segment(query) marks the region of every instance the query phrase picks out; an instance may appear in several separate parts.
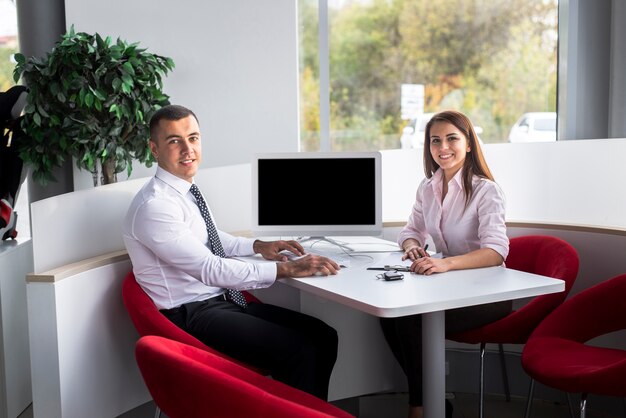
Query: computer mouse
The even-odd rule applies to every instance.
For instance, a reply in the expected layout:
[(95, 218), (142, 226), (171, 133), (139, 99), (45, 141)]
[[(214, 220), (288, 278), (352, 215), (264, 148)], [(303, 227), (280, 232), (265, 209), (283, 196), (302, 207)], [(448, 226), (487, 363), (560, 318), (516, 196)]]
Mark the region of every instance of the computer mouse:
[(308, 254), (301, 255), (297, 255), (287, 250), (284, 250), (279, 253), (279, 254), (284, 255), (287, 257), (287, 261), (294, 261), (298, 260), (307, 256)]

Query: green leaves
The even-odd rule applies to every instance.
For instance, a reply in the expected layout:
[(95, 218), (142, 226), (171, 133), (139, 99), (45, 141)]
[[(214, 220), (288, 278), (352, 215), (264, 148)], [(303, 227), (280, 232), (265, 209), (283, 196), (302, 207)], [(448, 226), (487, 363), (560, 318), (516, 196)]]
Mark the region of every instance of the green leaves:
[(169, 58), (156, 55), (118, 38), (114, 43), (109, 36), (104, 38), (98, 34), (77, 33), (71, 28), (44, 58), (27, 58), (20, 54), (15, 55), (16, 65), (13, 76), (16, 81), (21, 77), (29, 87), (28, 102), (22, 124), (30, 139), (19, 142), (18, 150), (22, 159), (33, 167), (35, 179), (43, 183), (52, 180), (51, 171), (68, 157), (75, 157), (79, 167), (93, 171), (98, 160), (114, 159), (116, 172), (129, 170), (133, 159), (150, 165), (153, 161), (148, 145), (149, 130), (147, 124), (154, 111), (168, 103), (169, 98), (162, 90), (162, 77), (174, 68), (174, 62)]

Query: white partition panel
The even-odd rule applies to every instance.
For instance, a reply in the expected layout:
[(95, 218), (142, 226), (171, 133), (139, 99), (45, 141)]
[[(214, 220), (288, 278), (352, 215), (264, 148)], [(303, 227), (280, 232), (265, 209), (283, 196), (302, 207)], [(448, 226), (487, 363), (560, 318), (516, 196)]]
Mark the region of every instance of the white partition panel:
[(418, 149), (405, 149), (401, 150), (387, 150), (381, 151), (382, 159), (383, 222), (396, 221), (401, 221), (406, 222), (408, 218), (415, 199), (416, 190), (419, 184), (424, 177), (422, 158), (422, 151)]
[[(136, 335), (123, 309), (120, 292), (121, 279), (131, 265), (125, 262), (74, 274), (57, 282), (28, 284), (28, 300), (35, 413), (37, 417), (101, 416), (86, 412), (89, 408), (119, 414), (148, 399), (135, 370), (131, 351)], [(485, 153), (496, 178), (508, 197), (508, 221), (567, 223), (606, 227), (607, 231), (576, 232), (574, 236), (557, 228), (549, 234), (560, 235), (572, 242), (581, 254), (581, 270), (586, 276), (575, 285), (576, 293), (613, 273), (626, 272), (623, 257), (626, 204), (626, 194), (622, 193), (626, 167), (620, 160), (626, 153), (626, 140), (595, 140), (558, 143), (485, 145)], [(122, 220), (130, 201), (146, 178), (54, 197), (33, 204), (33, 243), (36, 273), (123, 248), (120, 229)], [(331, 383), (331, 396), (336, 399), (358, 392), (397, 387), (396, 374), (374, 318), (345, 311), (309, 296), (303, 298), (279, 294), (276, 300), (325, 319), (340, 331), (340, 358)], [(248, 230), (250, 223), (250, 168), (248, 163), (200, 170), (196, 178), (211, 207), (220, 228), (230, 232)], [(416, 188), (423, 175), (418, 151), (383, 151), (384, 221), (406, 221)], [(529, 227), (511, 233), (534, 233), (536, 229)], [(259, 292), (261, 299), (279, 288)], [(599, 258), (602, 262), (603, 269), (595, 268)], [(598, 158), (602, 158), (602, 164), (591, 165)], [(108, 406), (103, 406), (104, 399), (109, 399)], [(98, 359), (102, 364), (91, 364)], [(364, 373), (364, 367), (373, 373)], [(387, 231), (386, 238), (394, 234)]]
[(219, 229), (228, 232), (249, 231), (251, 227), (251, 164), (236, 165), (199, 170), (195, 180), (205, 197), (214, 215), (216, 224)]
[[(56, 196), (36, 202), (31, 205), (33, 232), (34, 270), (40, 272), (124, 248), (121, 232), (122, 221), (131, 202), (138, 190), (144, 185), (148, 178), (142, 178)], [(199, 170), (195, 179), (206, 198), (215, 216), (218, 227), (227, 232), (245, 231), (250, 229), (251, 212), (250, 167), (249, 163), (231, 166), (211, 168)]]
[(16, 241), (11, 240), (0, 242), (0, 418), (16, 418), (32, 402), (28, 330), (25, 275), (32, 270), (32, 241), (28, 239), (20, 239)]
[(31, 354), (31, 364), (33, 401), (33, 410), (34, 416), (40, 417), (49, 412), (51, 417), (62, 416), (60, 382), (59, 357), (57, 327), (55, 291), (54, 286), (48, 284), (44, 285), (39, 283), (33, 286), (28, 285), (28, 311)]
[(486, 156), (497, 182), (502, 186), (507, 198), (507, 220), (546, 222), (558, 224), (578, 224), (626, 229), (626, 193), (624, 193), (624, 182), (626, 178), (626, 166), (623, 162), (626, 151), (626, 139), (598, 139), (596, 140), (577, 140), (548, 143), (506, 144), (495, 144), (486, 146)]
[(338, 357), (330, 380), (328, 397), (330, 401), (386, 391), (399, 391), (406, 390), (406, 382), (400, 367), (394, 358), (383, 336), (378, 318), (334, 302), (299, 290), (281, 282), (278, 282), (270, 288), (260, 289), (253, 292), (261, 301), (306, 313), (323, 320), (337, 331), (339, 338)]
[(320, 318), (336, 330), (339, 336), (338, 358), (332, 373), (329, 388), (329, 400), (335, 400), (388, 391), (396, 392), (407, 390), (406, 379), (401, 369), (384, 338), (379, 322), (379, 318), (305, 292), (301, 292), (301, 312)]
[(31, 210), (34, 262), (34, 272), (41, 272), (92, 257), (124, 248), (121, 233), (122, 221), (133, 197), (147, 179), (144, 178), (66, 194), (53, 197), (32, 203)]
[[(621, 229), (626, 229), (626, 195), (624, 191), (626, 175), (626, 166), (623, 162), (626, 151), (626, 139), (598, 139), (594, 140), (578, 140), (541, 143), (487, 144), (483, 148), (487, 162), (497, 182), (504, 191), (507, 201), (507, 221), (515, 221), (596, 226)], [(392, 150), (383, 152), (383, 187), (384, 193), (383, 222), (407, 220), (418, 183), (424, 178), (422, 158), (420, 152), (415, 150)]]
[(130, 262), (125, 260), (86, 270), (58, 281), (46, 282), (29, 281), (28, 286), (28, 311), (31, 334), (31, 352), (33, 375), (33, 409), (35, 418), (108, 418), (117, 416), (151, 400), (135, 362), (134, 349), (138, 335), (123, 305), (121, 286), (124, 277), (130, 269)]

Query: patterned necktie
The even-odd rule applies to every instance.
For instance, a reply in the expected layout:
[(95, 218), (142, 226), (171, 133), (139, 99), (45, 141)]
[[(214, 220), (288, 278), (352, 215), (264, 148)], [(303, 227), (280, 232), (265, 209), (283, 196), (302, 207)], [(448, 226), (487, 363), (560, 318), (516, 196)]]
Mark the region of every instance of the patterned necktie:
[[(194, 183), (190, 189), (191, 194), (195, 197), (196, 201), (206, 225), (212, 252), (219, 257), (225, 258), (226, 256), (225, 252), (219, 239), (218, 233), (215, 225), (211, 218), (207, 205), (198, 187)], [(240, 291), (232, 289), (226, 289), (227, 300), (228, 299), (243, 308), (247, 307), (247, 303), (244, 296)]]

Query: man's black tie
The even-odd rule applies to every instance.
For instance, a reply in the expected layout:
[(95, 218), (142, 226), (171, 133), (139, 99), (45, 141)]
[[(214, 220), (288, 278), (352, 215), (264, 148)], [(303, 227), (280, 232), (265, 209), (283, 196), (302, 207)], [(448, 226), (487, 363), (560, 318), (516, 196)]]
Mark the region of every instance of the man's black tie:
[[(211, 218), (207, 205), (198, 187), (194, 183), (189, 190), (196, 200), (198, 206), (205, 222), (212, 251), (214, 254), (225, 259), (226, 255), (219, 238), (217, 230), (215, 225)], [(244, 296), (240, 291), (232, 289), (227, 289), (226, 291), (227, 299), (244, 308), (248, 305)]]

